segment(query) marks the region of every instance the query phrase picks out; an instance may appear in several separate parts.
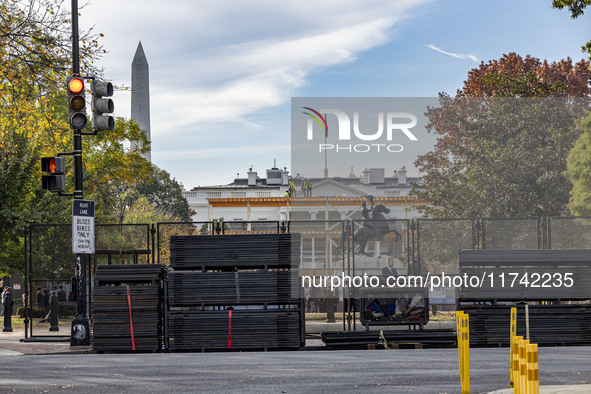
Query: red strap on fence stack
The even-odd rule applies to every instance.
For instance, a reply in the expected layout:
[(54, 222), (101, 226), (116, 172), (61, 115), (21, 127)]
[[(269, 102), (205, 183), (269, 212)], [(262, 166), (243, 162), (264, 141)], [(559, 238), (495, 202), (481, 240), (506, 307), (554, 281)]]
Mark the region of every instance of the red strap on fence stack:
[(130, 326), (131, 341), (132, 345), (132, 350), (136, 351), (135, 344), (134, 333), (132, 317), (131, 302), (130, 289), (129, 285), (126, 286), (127, 294), (128, 306), (129, 310)]
[(228, 325), (228, 348), (231, 348), (232, 329), (232, 309), (229, 310)]

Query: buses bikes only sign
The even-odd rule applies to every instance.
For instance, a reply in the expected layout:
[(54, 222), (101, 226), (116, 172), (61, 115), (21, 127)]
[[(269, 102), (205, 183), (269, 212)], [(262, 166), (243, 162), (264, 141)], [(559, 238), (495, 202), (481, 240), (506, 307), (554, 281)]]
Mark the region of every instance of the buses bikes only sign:
[(74, 254), (95, 254), (95, 202), (87, 200), (73, 200), (72, 234), (72, 249)]

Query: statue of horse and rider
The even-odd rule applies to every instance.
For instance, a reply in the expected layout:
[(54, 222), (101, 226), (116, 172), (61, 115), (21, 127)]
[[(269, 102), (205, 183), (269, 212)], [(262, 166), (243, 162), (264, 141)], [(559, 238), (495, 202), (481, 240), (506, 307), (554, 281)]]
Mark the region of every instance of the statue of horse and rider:
[(374, 206), (374, 197), (370, 195), (366, 198), (372, 203), (370, 208), (367, 207), (367, 203), (363, 200), (361, 213), (363, 218), (362, 227), (356, 230), (353, 235), (353, 242), (359, 246), (359, 253), (367, 255), (365, 250), (368, 241), (372, 239), (379, 241), (388, 233), (395, 233), (396, 242), (402, 238), (399, 232), (390, 228), (384, 214), (390, 213), (390, 209), (380, 203)]

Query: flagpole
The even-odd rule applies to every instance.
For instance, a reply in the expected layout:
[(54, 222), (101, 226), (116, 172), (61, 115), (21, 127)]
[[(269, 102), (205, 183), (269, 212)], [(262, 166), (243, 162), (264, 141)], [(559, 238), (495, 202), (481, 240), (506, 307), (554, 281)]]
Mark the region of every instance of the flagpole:
[[(325, 165), (324, 174), (324, 178), (328, 178), (327, 158), (327, 149), (324, 149), (325, 155)], [(326, 148), (328, 130), (327, 121), (326, 122), (325, 129), (326, 127), (325, 134), (325, 146)], [(324, 114), (324, 118), (326, 121), (326, 114)]]

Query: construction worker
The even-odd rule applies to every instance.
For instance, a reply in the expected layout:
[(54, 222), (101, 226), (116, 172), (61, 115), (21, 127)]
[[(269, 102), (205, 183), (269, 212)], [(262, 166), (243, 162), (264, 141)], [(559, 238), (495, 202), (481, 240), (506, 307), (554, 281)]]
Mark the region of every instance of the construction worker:
[(301, 186), (302, 192), (302, 194), (305, 198), (307, 195), (307, 183), (305, 179), (302, 179)]

